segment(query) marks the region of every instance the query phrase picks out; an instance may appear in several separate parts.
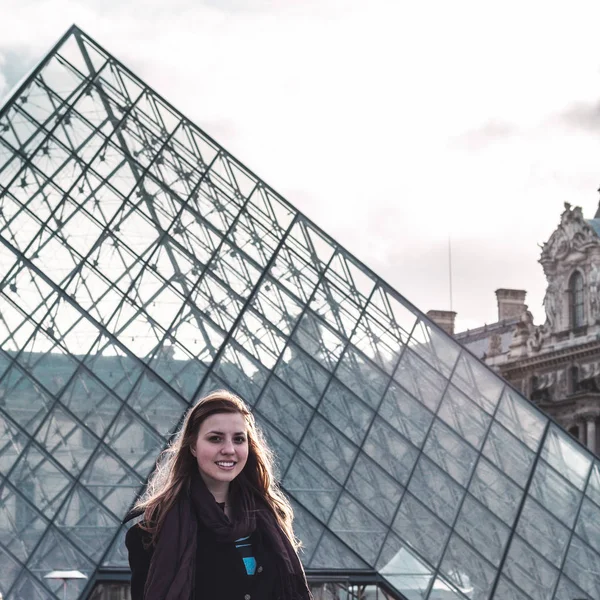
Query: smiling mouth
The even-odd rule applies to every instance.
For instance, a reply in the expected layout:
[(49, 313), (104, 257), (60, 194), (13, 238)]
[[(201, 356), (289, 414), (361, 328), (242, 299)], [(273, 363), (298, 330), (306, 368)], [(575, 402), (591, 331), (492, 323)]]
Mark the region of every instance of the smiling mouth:
[(233, 469), (236, 464), (235, 462), (231, 461), (220, 461), (215, 463), (219, 468), (226, 469)]

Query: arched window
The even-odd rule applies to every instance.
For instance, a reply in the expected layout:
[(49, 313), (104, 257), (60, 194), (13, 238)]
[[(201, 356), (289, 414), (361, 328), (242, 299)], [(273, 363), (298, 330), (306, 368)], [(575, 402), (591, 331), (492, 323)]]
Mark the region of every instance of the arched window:
[(585, 323), (584, 304), (584, 287), (583, 276), (579, 271), (575, 271), (571, 277), (569, 287), (571, 324), (572, 328), (582, 327)]

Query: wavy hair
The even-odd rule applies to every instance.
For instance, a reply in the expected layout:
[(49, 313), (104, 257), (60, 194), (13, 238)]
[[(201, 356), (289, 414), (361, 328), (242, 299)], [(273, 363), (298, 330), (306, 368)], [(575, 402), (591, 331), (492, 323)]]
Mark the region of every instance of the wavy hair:
[(252, 499), (266, 507), (274, 514), (278, 524), (296, 550), (301, 546), (293, 532), (293, 511), (289, 502), (280, 489), (273, 476), (273, 455), (256, 423), (253, 415), (241, 398), (226, 390), (218, 390), (200, 399), (186, 414), (181, 428), (167, 448), (160, 454), (155, 470), (149, 480), (145, 491), (133, 508), (143, 512), (144, 517), (140, 526), (151, 534), (151, 543), (155, 544), (169, 509), (173, 506), (181, 493), (186, 493), (197, 463), (190, 450), (195, 443), (202, 423), (209, 416), (220, 413), (240, 413), (246, 421), (248, 445), (248, 458), (243, 470), (230, 484), (235, 505), (240, 509), (242, 518), (248, 518), (247, 507), (253, 505)]

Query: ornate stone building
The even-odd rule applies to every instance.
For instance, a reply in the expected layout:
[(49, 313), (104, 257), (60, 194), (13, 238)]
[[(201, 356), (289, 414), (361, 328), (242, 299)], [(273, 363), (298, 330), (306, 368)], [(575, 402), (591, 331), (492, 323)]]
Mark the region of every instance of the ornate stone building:
[[(547, 412), (592, 451), (600, 454), (600, 207), (593, 219), (584, 219), (581, 207), (573, 207), (566, 202), (559, 225), (542, 248), (540, 260), (547, 282), (544, 304), (546, 319), (544, 324), (536, 326), (525, 302), (526, 291), (501, 289), (496, 291), (499, 313), (498, 322), (454, 335), (457, 339)], [(430, 316), (435, 320), (440, 320), (439, 311), (431, 311)], [(454, 318), (452, 314), (445, 313), (445, 325)]]

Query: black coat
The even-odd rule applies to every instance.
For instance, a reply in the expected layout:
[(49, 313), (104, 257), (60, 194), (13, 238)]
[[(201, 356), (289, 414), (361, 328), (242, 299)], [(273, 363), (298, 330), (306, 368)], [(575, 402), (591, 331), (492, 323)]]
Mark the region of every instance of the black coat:
[[(255, 575), (251, 576), (247, 575), (242, 558), (234, 543), (219, 543), (212, 532), (199, 526), (195, 580), (195, 588), (192, 600), (276, 600), (276, 583), (277, 577), (275, 556), (260, 531), (255, 531), (251, 536), (252, 548), (257, 567)], [(153, 549), (148, 547), (149, 535), (136, 524), (126, 534), (126, 544), (129, 554), (129, 562), (131, 570), (131, 600), (143, 600), (144, 589)]]

